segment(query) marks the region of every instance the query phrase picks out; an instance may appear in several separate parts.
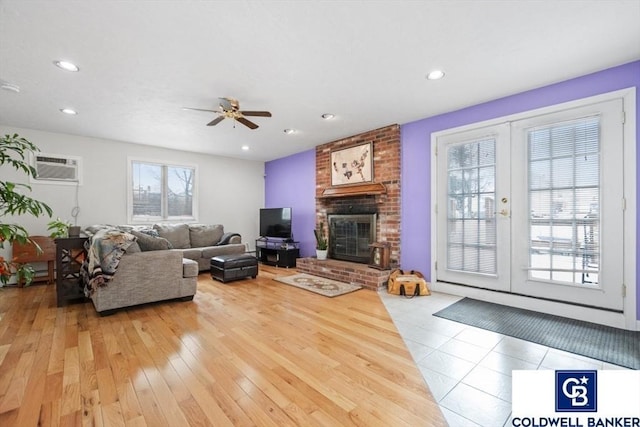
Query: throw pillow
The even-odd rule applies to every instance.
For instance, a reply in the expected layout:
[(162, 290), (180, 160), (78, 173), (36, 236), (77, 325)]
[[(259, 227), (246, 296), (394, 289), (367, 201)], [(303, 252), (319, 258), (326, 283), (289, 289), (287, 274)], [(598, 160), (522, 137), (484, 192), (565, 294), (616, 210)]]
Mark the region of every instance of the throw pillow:
[(218, 224), (214, 225), (197, 224), (193, 224), (189, 226), (190, 241), (191, 247), (198, 248), (216, 245), (220, 240), (224, 232), (223, 226)]
[(152, 237), (161, 237), (158, 232), (158, 231), (152, 228), (148, 227), (145, 227), (140, 229), (136, 231), (138, 231), (144, 234), (148, 235)]
[(141, 252), (141, 248), (138, 242), (136, 241), (135, 241), (126, 249), (125, 253), (130, 254)]
[(190, 248), (189, 224), (183, 223), (181, 224), (154, 224), (153, 228), (157, 231), (160, 236), (168, 240), (172, 244), (173, 248), (179, 249)]
[(143, 233), (133, 230), (130, 232), (137, 238), (137, 242), (140, 247), (141, 251), (167, 250), (172, 248), (171, 243), (167, 239), (160, 237), (153, 237)]

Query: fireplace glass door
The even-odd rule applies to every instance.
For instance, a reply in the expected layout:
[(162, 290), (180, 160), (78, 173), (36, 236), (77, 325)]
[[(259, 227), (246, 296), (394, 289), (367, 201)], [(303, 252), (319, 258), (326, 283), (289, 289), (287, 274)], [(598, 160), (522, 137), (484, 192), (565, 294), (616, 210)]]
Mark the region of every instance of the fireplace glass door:
[(370, 253), (370, 249), (369, 245), (375, 242), (376, 234), (376, 214), (361, 214), (357, 215), (347, 214), (333, 214), (329, 216), (329, 228), (330, 232), (329, 241), (329, 257), (353, 262), (368, 263)]

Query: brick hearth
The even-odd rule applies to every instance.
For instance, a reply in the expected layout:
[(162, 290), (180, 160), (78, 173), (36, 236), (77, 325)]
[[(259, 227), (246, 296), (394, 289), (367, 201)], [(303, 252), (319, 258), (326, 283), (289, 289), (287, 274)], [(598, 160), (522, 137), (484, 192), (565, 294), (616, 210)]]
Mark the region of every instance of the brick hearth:
[(299, 258), (296, 262), (296, 267), (299, 272), (323, 277), (343, 282), (357, 284), (363, 286), (363, 288), (377, 291), (382, 288), (386, 288), (388, 279), (391, 272), (390, 270), (378, 270), (363, 264), (331, 259), (324, 260), (320, 261), (315, 258)]

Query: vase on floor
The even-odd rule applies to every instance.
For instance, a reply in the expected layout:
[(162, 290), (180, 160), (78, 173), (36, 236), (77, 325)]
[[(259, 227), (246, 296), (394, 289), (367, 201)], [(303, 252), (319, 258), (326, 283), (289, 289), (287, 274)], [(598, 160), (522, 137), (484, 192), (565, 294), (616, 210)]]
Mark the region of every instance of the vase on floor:
[(316, 249), (316, 255), (318, 260), (326, 260), (327, 258), (327, 256), (328, 250), (324, 250)]

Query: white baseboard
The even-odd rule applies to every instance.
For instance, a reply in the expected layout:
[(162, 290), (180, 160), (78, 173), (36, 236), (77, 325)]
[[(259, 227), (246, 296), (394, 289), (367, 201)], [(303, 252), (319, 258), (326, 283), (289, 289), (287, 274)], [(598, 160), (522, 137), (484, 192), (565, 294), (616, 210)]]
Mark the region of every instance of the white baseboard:
[[(627, 330), (625, 317), (623, 313), (619, 313), (557, 302), (544, 300), (536, 298), (510, 294), (471, 287), (440, 282), (436, 282), (431, 284), (433, 291), (472, 298), (484, 301), (516, 307), (569, 318), (613, 327)], [(636, 322), (636, 330), (640, 330), (640, 320)]]

